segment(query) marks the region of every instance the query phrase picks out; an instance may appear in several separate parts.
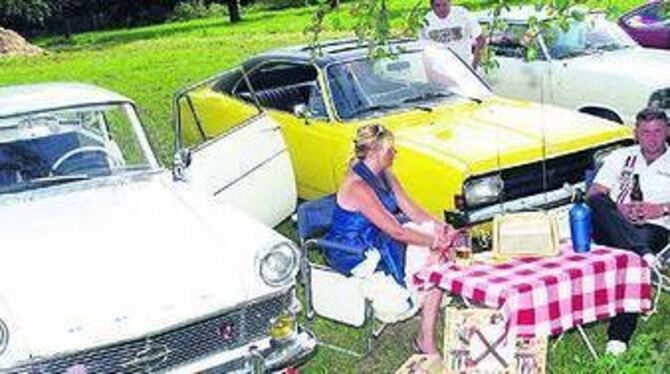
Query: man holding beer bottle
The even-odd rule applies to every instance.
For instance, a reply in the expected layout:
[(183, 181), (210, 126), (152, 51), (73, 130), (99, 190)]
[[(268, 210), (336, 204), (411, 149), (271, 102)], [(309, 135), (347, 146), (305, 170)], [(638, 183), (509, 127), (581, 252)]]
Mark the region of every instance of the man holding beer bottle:
[[(654, 108), (647, 108), (638, 113), (636, 120), (635, 136), (638, 144), (615, 151), (608, 155), (588, 191), (588, 204), (592, 210), (593, 236), (596, 242), (613, 247), (631, 250), (642, 256), (649, 266), (657, 267), (661, 265), (654, 255), (667, 246), (670, 233), (670, 153), (666, 142), (669, 133), (667, 116), (664, 111)], [(607, 345), (607, 352), (617, 355), (625, 351), (636, 326), (637, 314), (624, 313), (613, 318), (608, 329), (609, 341)]]

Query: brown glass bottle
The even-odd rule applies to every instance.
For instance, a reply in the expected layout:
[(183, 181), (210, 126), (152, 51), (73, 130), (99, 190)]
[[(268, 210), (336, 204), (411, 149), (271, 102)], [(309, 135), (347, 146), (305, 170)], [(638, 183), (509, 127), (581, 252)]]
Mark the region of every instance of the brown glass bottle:
[(632, 189), (630, 193), (630, 200), (635, 202), (639, 202), (643, 201), (643, 194), (641, 189), (640, 182), (639, 174), (634, 174), (633, 177), (633, 184)]

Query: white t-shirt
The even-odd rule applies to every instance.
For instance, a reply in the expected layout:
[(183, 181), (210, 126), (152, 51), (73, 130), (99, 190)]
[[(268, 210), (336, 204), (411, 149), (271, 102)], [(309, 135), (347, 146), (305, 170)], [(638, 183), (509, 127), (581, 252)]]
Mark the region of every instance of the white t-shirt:
[(474, 57), (472, 51), (473, 44), (476, 38), (482, 34), (481, 28), (477, 21), (473, 18), (468, 10), (460, 6), (452, 6), (447, 18), (439, 18), (432, 10), (428, 12), (424, 18), (424, 26), (421, 33), (421, 40), (430, 40), (448, 46), (468, 64), (472, 64)]
[[(670, 151), (666, 150), (664, 154), (648, 165), (638, 145), (628, 147), (617, 150), (608, 155), (593, 182), (608, 188), (610, 198), (617, 203), (626, 203), (630, 201), (630, 192), (633, 182), (632, 174), (638, 174), (644, 201), (655, 203), (670, 203)], [(670, 229), (670, 217), (665, 216), (648, 222)]]

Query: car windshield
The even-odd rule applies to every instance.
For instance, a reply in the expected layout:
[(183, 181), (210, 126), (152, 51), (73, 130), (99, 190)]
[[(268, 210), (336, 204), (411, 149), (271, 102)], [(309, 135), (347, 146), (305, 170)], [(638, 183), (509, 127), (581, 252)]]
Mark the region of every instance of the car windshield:
[(631, 27), (635, 28), (654, 27), (662, 27), (670, 25), (670, 4), (666, 2), (660, 2), (647, 5), (628, 17), (625, 22)]
[(355, 60), (329, 66), (327, 70), (327, 79), (334, 106), (340, 118), (346, 120), (361, 118), (377, 114), (381, 111), (401, 109), (422, 106), (426, 108), (447, 98), (456, 97), (463, 97), (479, 100), (491, 95), (490, 91), (468, 67), (448, 49), (431, 44), (422, 49), (402, 52), (388, 58)]
[(105, 177), (149, 168), (150, 151), (141, 129), (138, 118), (132, 105), (128, 104), (118, 104), (38, 113), (0, 118), (0, 195), (47, 187), (60, 184)]
[(619, 26), (614, 23), (609, 21), (602, 15), (598, 14), (587, 16), (584, 21), (573, 21), (567, 31), (559, 30), (555, 30), (545, 35), (545, 40), (551, 57), (557, 59), (561, 59), (585, 55), (634, 47), (637, 45)]

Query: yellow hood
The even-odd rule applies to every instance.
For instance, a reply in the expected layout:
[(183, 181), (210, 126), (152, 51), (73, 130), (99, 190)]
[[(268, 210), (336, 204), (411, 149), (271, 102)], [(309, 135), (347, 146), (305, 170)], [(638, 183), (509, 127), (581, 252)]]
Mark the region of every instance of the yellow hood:
[(441, 107), (436, 107), (431, 111), (414, 111), (402, 113), (385, 118), (385, 124), (395, 132), (400, 158), (405, 153), (419, 153), (456, 166), (465, 174), (480, 174), (491, 170), (525, 164), (545, 157), (550, 158), (631, 137), (633, 132), (627, 127), (591, 116), (551, 106), (491, 97), (482, 103), (469, 102)]

